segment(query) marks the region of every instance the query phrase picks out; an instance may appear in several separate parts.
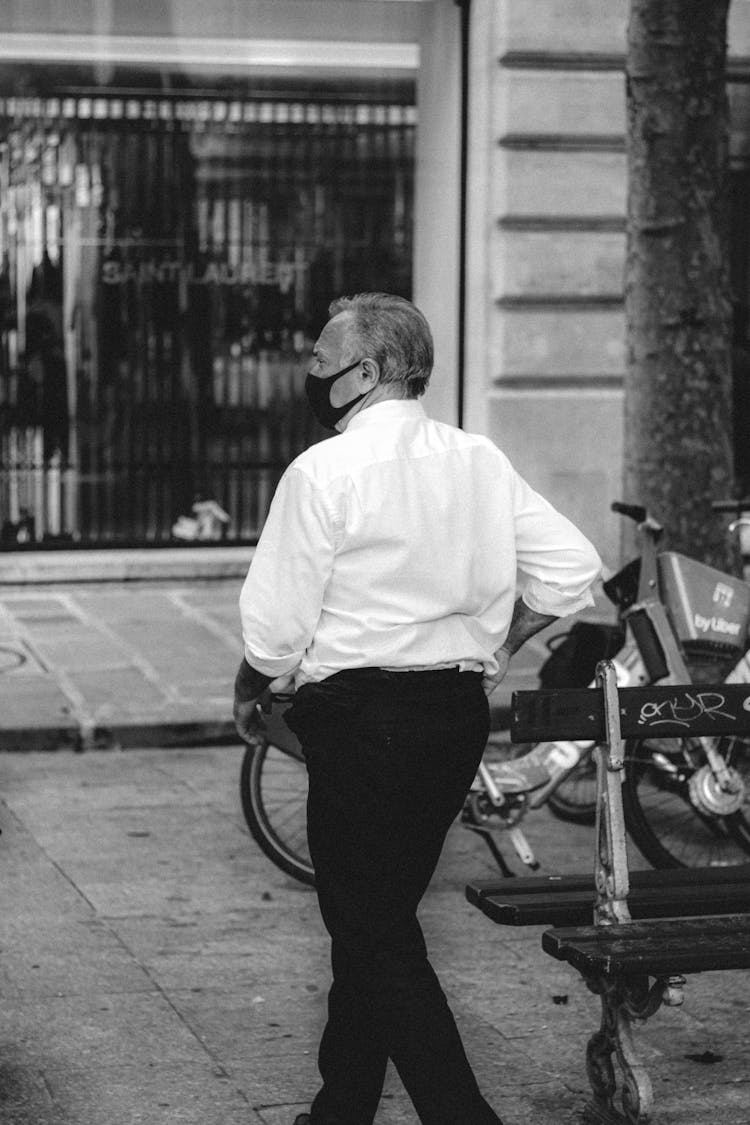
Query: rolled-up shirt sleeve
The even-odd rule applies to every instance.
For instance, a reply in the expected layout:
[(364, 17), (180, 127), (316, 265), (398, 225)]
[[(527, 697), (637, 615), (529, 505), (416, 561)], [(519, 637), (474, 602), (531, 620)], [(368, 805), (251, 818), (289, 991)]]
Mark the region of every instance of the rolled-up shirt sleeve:
[(529, 608), (541, 614), (564, 617), (594, 605), (591, 587), (601, 573), (602, 561), (592, 544), (571, 522), (531, 488), (523, 478), (515, 474), (513, 493), (517, 567), (523, 579), (521, 598)]
[(240, 611), (245, 658), (254, 669), (274, 679), (294, 673), (312, 639), (320, 616), (324, 591), (332, 570), (335, 546), (334, 521), (320, 492), (304, 473), (292, 466), (286, 471), (278, 487), (240, 595)]

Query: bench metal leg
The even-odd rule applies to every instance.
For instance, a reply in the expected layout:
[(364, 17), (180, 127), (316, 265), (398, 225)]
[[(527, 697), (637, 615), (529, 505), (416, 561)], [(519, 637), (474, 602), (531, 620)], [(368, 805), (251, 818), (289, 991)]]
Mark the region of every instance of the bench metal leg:
[[(609, 1125), (644, 1125), (648, 1122), (653, 1103), (653, 1092), (648, 1074), (638, 1058), (633, 1041), (631, 1019), (621, 981), (600, 978), (587, 981), (589, 987), (600, 995), (602, 1006), (602, 1026), (588, 1041), (586, 1062), (588, 1075), (594, 1095), (593, 1100), (586, 1108), (584, 1116), (587, 1122)], [(623, 1114), (615, 1107), (614, 1100), (617, 1087), (613, 1055), (619, 1065), (623, 1077), (622, 1096)]]
[[(633, 1020), (644, 1021), (654, 1014), (663, 1003), (672, 1006), (681, 1003), (683, 978), (657, 979), (650, 987), (648, 977), (627, 978), (601, 977), (586, 977), (587, 986), (601, 997), (602, 1021), (600, 1029), (590, 1038), (587, 1048), (586, 1067), (594, 1098), (585, 1108), (584, 1120), (591, 1125), (648, 1125), (653, 1105), (653, 1092), (648, 1072), (640, 1060), (633, 1041)], [(613, 1055), (622, 1074), (622, 1112), (613, 1104), (617, 1087)]]

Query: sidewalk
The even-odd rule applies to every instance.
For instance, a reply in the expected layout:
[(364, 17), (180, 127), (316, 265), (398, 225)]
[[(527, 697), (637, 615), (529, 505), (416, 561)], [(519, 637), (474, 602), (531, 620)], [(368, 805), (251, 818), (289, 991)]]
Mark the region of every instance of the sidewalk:
[[(238, 607), (242, 577), (225, 578), (165, 578), (158, 581), (68, 582), (0, 585), (0, 750), (170, 746), (236, 740), (232, 719), (232, 686), (242, 652)], [(527, 644), (512, 663), (508, 677), (492, 697), (493, 727), (506, 726), (512, 691), (537, 686), (537, 672), (546, 655), (543, 633)], [(611, 606), (584, 615), (612, 618)], [(570, 627), (566, 620), (546, 632), (559, 632)]]
[[(0, 754), (0, 919), (0, 1119), (4, 1125), (290, 1125), (317, 1089), (316, 1054), (329, 980), (328, 948), (313, 893), (280, 873), (255, 847), (242, 820), (237, 786), (242, 748), (233, 747), (42, 754)], [(495, 926), (463, 899), (465, 882), (496, 873), (482, 842), (456, 824), (420, 912), (433, 958), (482, 1089), (508, 1125), (579, 1125), (587, 1093), (584, 1043), (600, 1022), (599, 1003), (572, 970), (541, 953), (541, 927), (517, 930)], [(725, 972), (689, 977), (683, 1009), (665, 1009), (635, 1035), (655, 1087), (654, 1125), (747, 1125), (750, 1100), (750, 974)], [(545, 873), (588, 869), (592, 863), (593, 831), (555, 821), (545, 810), (525, 822)], [(391, 1069), (375, 1125), (417, 1125), (416, 1115)]]
[(231, 691), (242, 651), (237, 603), (242, 579), (79, 583), (0, 586), (0, 750), (182, 745), (234, 737)]

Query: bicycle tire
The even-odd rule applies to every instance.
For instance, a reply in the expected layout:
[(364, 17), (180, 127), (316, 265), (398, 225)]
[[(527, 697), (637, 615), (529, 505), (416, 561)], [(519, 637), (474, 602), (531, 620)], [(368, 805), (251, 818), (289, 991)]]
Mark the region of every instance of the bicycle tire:
[(315, 885), (314, 871), (307, 846), (306, 815), (307, 773), (303, 757), (299, 752), (279, 746), (261, 736), (254, 745), (248, 745), (243, 757), (240, 774), (240, 794), (243, 813), (251, 834), (263, 853), (284, 873), (307, 885)]
[(690, 798), (690, 779), (705, 761), (705, 755), (698, 741), (687, 737), (646, 741), (627, 741), (625, 747), (625, 769), (623, 787), (623, 804), (626, 827), (639, 852), (654, 866), (661, 868), (727, 866), (750, 863), (750, 744), (740, 739), (720, 739), (717, 746), (725, 759), (739, 771), (744, 784), (744, 801), (741, 809), (729, 816), (710, 815), (697, 809)]
[(555, 816), (562, 821), (588, 826), (595, 824), (596, 814), (596, 768), (592, 753), (588, 755), (566, 775), (547, 799), (547, 803)]

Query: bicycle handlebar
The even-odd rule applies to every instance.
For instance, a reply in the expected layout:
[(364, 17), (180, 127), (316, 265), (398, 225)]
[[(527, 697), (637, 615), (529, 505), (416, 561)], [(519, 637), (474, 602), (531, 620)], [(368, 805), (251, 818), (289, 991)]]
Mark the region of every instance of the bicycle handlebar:
[(612, 502), (611, 507), (612, 511), (625, 516), (633, 520), (638, 523), (642, 523), (646, 520), (647, 514), (646, 508), (640, 505), (632, 505), (619, 502)]
[[(746, 497), (714, 501), (711, 502), (711, 507), (714, 512), (721, 513), (734, 513), (738, 515), (744, 512), (750, 512), (750, 496)], [(633, 505), (620, 502), (611, 502), (611, 511), (625, 516), (639, 523), (645, 522), (648, 514), (646, 508), (640, 505)]]

